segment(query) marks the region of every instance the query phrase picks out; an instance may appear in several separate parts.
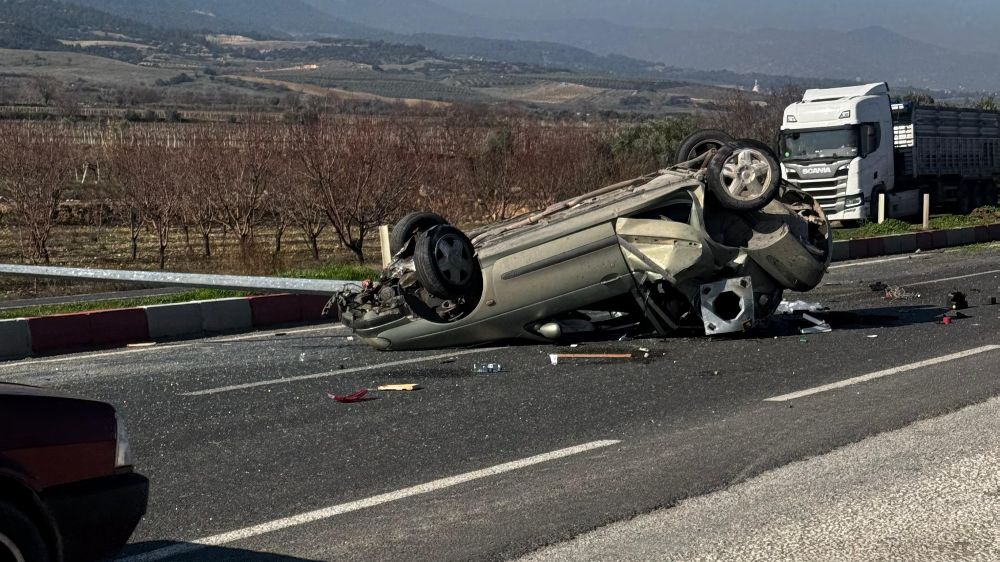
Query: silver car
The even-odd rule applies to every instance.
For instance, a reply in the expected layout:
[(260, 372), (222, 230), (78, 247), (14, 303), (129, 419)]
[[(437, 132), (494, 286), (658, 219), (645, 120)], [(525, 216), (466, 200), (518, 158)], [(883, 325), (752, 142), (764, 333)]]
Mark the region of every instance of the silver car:
[(409, 350), (461, 346), (509, 340), (558, 341), (627, 330), (666, 334), (679, 330), (696, 330), (711, 335), (746, 331), (775, 311), (785, 290), (806, 291), (818, 286), (828, 267), (832, 254), (831, 230), (820, 206), (806, 193), (781, 181), (779, 165), (768, 147), (752, 141), (734, 141), (719, 131), (700, 131), (684, 142), (679, 153), (682, 164), (551, 205), (546, 209), (465, 234), (434, 213), (414, 213), (398, 222), (391, 235), (394, 258), (378, 279), (344, 291), (337, 299), (341, 320), (372, 346), (384, 350)]

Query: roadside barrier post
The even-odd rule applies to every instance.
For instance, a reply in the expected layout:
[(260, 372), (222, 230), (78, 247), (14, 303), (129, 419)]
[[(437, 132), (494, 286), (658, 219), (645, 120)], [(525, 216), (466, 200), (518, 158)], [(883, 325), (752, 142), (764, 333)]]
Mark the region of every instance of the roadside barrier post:
[(388, 225), (383, 225), (379, 227), (379, 233), (381, 249), (382, 263), (383, 269), (387, 267), (391, 262), (390, 233)]
[(930, 194), (928, 193), (923, 194), (922, 211), (922, 230), (929, 230), (930, 206)]
[(879, 193), (878, 204), (878, 223), (881, 224), (885, 221), (886, 215), (886, 197), (885, 193)]

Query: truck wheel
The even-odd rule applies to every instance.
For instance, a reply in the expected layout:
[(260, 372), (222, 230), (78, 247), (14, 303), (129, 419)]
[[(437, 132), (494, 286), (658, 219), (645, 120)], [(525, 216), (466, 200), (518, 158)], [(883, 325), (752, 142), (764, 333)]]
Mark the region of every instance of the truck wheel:
[(41, 533), (29, 517), (9, 503), (0, 501), (0, 560), (18, 562), (48, 562), (49, 558), (46, 546)]
[(712, 129), (703, 129), (695, 132), (683, 139), (675, 154), (675, 163), (680, 164), (695, 159), (700, 156), (713, 149), (718, 150), (724, 145), (733, 141), (733, 137), (724, 131)]
[(450, 299), (466, 296), (474, 284), (477, 271), (474, 249), (471, 242), (466, 235), (456, 228), (443, 224), (418, 236), (414, 257), (414, 264), (418, 280), (425, 289), (435, 296), (444, 299)]
[(397, 254), (409, 242), (411, 238), (418, 234), (436, 226), (448, 224), (447, 220), (437, 214), (428, 212), (414, 212), (405, 216), (396, 223), (390, 233), (390, 250), (393, 255)]
[(764, 144), (749, 140), (741, 140), (721, 147), (709, 164), (707, 179), (708, 188), (723, 207), (735, 211), (749, 212), (759, 210), (771, 202), (776, 195), (781, 182), (780, 166), (771, 150)]

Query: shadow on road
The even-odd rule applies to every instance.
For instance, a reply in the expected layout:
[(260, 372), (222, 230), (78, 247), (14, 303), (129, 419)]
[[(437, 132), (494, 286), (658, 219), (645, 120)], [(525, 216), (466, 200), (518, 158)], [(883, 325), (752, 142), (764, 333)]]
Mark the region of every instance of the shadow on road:
[(290, 556), (233, 548), (200, 545), (178, 541), (150, 541), (127, 545), (116, 561), (143, 560), (143, 555), (159, 551), (168, 554), (167, 549), (177, 549), (176, 554), (161, 557), (152, 557), (151, 559), (162, 560), (170, 562), (234, 562), (238, 561), (255, 562), (318, 562), (313, 560)]

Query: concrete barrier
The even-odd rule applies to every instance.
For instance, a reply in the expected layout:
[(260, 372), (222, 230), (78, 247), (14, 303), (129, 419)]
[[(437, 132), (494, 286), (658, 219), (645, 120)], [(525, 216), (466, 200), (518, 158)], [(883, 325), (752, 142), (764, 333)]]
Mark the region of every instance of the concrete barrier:
[(204, 331), (201, 302), (149, 306), (144, 308), (148, 325), (149, 337), (154, 339), (191, 337), (199, 335)]
[(271, 295), (248, 298), (252, 314), (253, 327), (261, 327), (296, 323), (302, 321), (302, 315), (299, 296), (286, 294), (284, 295)]
[(231, 298), (218, 300), (200, 301), (203, 331), (213, 333), (247, 331), (254, 327), (251, 309), (248, 298)]
[(92, 335), (89, 316), (85, 314), (69, 314), (46, 317), (30, 318), (27, 321), (31, 334), (32, 351), (36, 353), (41, 353), (88, 346), (92, 344)]
[(13, 319), (0, 321), (0, 358), (10, 359), (28, 357), (32, 352), (30, 332), (27, 320), (23, 319)]
[[(322, 312), (324, 308), (329, 301), (331, 297), (316, 295), (299, 295), (299, 302), (302, 320), (309, 322), (313, 322), (322, 320)], [(332, 308), (333, 320), (338, 312), (336, 307)]]
[(149, 334), (145, 310), (139, 308), (102, 311), (88, 313), (92, 338), (91, 343), (96, 346), (118, 345), (149, 340)]

